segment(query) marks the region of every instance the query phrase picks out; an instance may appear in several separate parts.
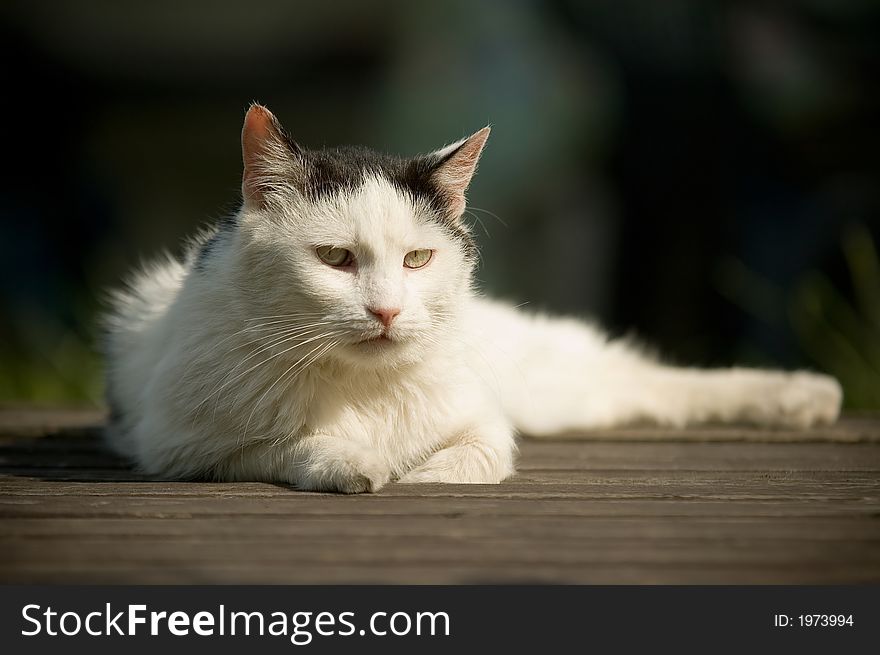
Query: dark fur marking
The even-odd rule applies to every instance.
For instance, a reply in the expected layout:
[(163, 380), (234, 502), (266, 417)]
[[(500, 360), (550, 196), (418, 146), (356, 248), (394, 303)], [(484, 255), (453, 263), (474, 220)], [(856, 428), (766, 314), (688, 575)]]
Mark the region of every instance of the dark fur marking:
[(297, 147), (295, 151), (304, 163), (304, 180), (296, 181), (305, 195), (315, 200), (340, 193), (351, 192), (360, 186), (369, 174), (387, 179), (401, 191), (426, 202), (435, 212), (439, 221), (463, 246), (468, 257), (476, 260), (476, 245), (468, 229), (457, 218), (448, 216), (449, 199), (445, 192), (434, 183), (432, 176), (437, 167), (453, 153), (442, 159), (429, 155), (410, 159), (380, 153), (361, 147), (346, 147), (309, 151)]
[(235, 231), (237, 224), (235, 216), (231, 216), (227, 215), (220, 219), (213, 234), (198, 245), (194, 265), (194, 269), (200, 272), (204, 272), (207, 262), (211, 255), (226, 236)]

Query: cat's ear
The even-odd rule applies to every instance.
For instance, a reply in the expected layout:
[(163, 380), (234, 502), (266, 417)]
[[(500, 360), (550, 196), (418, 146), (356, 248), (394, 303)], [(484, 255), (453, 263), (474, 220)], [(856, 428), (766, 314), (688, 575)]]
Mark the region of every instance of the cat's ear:
[(301, 150), (290, 138), (274, 115), (267, 108), (253, 103), (246, 114), (241, 136), (243, 164), (242, 192), (245, 204), (257, 207), (265, 207), (272, 193), (291, 186), (302, 169), (302, 161)]
[(438, 150), (431, 155), (436, 161), (431, 176), (432, 182), (443, 192), (447, 199), (448, 209), (450, 217), (454, 219), (460, 218), (465, 209), (465, 193), (476, 170), (480, 156), (490, 133), (490, 127), (487, 126), (467, 138)]

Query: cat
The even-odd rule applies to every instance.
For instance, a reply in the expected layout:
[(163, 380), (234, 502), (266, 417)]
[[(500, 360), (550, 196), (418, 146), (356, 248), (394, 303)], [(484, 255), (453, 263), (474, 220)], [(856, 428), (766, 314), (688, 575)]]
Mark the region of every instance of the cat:
[(375, 492), (388, 483), (499, 483), (515, 472), (516, 432), (538, 437), (640, 422), (676, 427), (708, 422), (739, 422), (796, 429), (830, 423), (838, 417), (843, 393), (836, 379), (815, 373), (740, 369), (708, 370), (670, 367), (582, 321), (530, 313), (480, 296), (473, 285), (476, 245), (464, 220), (465, 194), (489, 134), (489, 127), (430, 154), (405, 159), (358, 148), (307, 150), (294, 142), (269, 110), (254, 103), (247, 112), (242, 132), (242, 206), (236, 215), (192, 239), (183, 262), (169, 257), (138, 272), (115, 297), (105, 321), (110, 444), (148, 473), (165, 477), (287, 483), (305, 491)]

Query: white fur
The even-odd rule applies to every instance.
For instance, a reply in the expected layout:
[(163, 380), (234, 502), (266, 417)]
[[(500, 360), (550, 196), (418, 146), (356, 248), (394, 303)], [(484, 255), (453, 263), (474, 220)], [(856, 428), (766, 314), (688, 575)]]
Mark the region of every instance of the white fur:
[[(111, 443), (150, 473), (167, 476), (287, 482), (303, 489), (348, 492), (376, 491), (388, 481), (417, 482), (499, 483), (514, 472), (515, 431), (541, 436), (641, 421), (676, 426), (709, 421), (732, 421), (801, 428), (836, 420), (842, 396), (837, 381), (822, 375), (745, 370), (711, 371), (667, 367), (580, 321), (528, 314), (475, 295), (463, 249), (429, 210), (379, 178), (371, 178), (355, 193), (310, 204), (295, 195), (267, 210), (244, 205), (236, 229), (197, 271), (192, 256), (185, 264), (169, 260), (143, 271), (117, 299), (115, 312), (108, 320), (108, 386), (120, 415), (111, 432)], [(330, 244), (352, 250), (359, 261), (355, 271), (336, 270), (317, 259), (314, 246)], [(383, 330), (366, 307), (398, 307), (402, 310), (389, 332), (394, 344), (355, 343)], [(434, 258), (424, 269), (408, 270), (400, 264), (408, 250), (434, 248)]]

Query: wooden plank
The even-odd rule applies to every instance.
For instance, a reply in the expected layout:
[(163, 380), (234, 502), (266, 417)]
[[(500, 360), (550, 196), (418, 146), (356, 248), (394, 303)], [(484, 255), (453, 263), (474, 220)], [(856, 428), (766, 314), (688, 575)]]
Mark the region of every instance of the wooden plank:
[(294, 541), (256, 539), (244, 534), (213, 541), (194, 539), (168, 539), (164, 536), (141, 536), (135, 540), (120, 540), (110, 536), (84, 537), (71, 544), (54, 541), (0, 537), (0, 551), (11, 567), (22, 561), (58, 560), (99, 563), (113, 561), (133, 563), (199, 561), (203, 563), (250, 560), (257, 566), (270, 566), (276, 563), (336, 562), (369, 566), (402, 563), (554, 563), (559, 565), (592, 563), (598, 565), (605, 563), (732, 563), (803, 561), (823, 561), (832, 556), (851, 566), (880, 568), (880, 550), (877, 539), (851, 540), (833, 542), (795, 539), (778, 539), (770, 545), (766, 540), (755, 540), (745, 536), (733, 541), (672, 538), (653, 541), (650, 548), (628, 539), (589, 538), (562, 540), (546, 536), (539, 538), (501, 538), (497, 536), (469, 539), (446, 533), (406, 537), (382, 537), (300, 536)]
[[(571, 582), (621, 581), (621, 573), (626, 572), (636, 581), (682, 582), (680, 573), (673, 579), (663, 579), (665, 571), (697, 570), (714, 583), (740, 583), (749, 578), (765, 583), (783, 581), (807, 582), (880, 581), (880, 558), (876, 541), (820, 543), (798, 540), (752, 541), (744, 538), (735, 542), (680, 540), (652, 541), (650, 549), (630, 540), (578, 540), (571, 542), (500, 539), (463, 540), (439, 535), (421, 538), (343, 539), (320, 537), (312, 539), (197, 542), (141, 538), (134, 541), (91, 539), (60, 546), (56, 543), (28, 541), (15, 550), (2, 540), (0, 546), (11, 572), (6, 581), (39, 580), (41, 573), (51, 578), (69, 579), (74, 571), (107, 582), (163, 582), (170, 571), (176, 583), (206, 581), (296, 583), (334, 580), (340, 582), (360, 581), (422, 583), (427, 581), (444, 582), (556, 581)], [(316, 579), (314, 571), (321, 570), (325, 575)], [(609, 572), (617, 572), (616, 579), (607, 579)]]
[(519, 469), (524, 472), (533, 468), (565, 470), (707, 470), (716, 471), (749, 470), (783, 471), (790, 470), (853, 470), (880, 471), (880, 448), (873, 444), (848, 444), (708, 443), (601, 443), (585, 442), (532, 441), (523, 444)]
[[(880, 494), (875, 483), (832, 486), (821, 483), (808, 484), (758, 485), (727, 484), (723, 481), (699, 485), (624, 486), (624, 484), (607, 486), (566, 484), (553, 485), (509, 484), (505, 486), (476, 489), (470, 485), (454, 489), (447, 488), (431, 493), (426, 489), (418, 489), (416, 494), (407, 489), (405, 493), (395, 494), (393, 488), (389, 488), (374, 498), (384, 501), (385, 508), (407, 500), (423, 501), (430, 500), (445, 502), (456, 500), (497, 500), (513, 507), (531, 502), (567, 501), (584, 503), (614, 501), (727, 503), (736, 501), (789, 503), (793, 510), (802, 505), (831, 504), (846, 504), (880, 510)], [(196, 498), (228, 499), (232, 496), (209, 496), (190, 494), (173, 494), (178, 498), (187, 498), (189, 503)], [(351, 501), (346, 506), (353, 511), (361, 510), (362, 504)], [(102, 493), (103, 497), (114, 497), (121, 491), (117, 486), (112, 493)], [(287, 492), (305, 499), (305, 495), (299, 492)], [(34, 489), (31, 495), (48, 496)], [(266, 498), (279, 498), (272, 494), (260, 496)]]
[(104, 409), (98, 408), (19, 406), (0, 406), (0, 436), (18, 436), (41, 437), (61, 433), (70, 435), (95, 434), (105, 422), (107, 413)]
[(290, 520), (270, 521), (256, 515), (240, 516), (232, 523), (225, 517), (208, 515), (192, 517), (46, 517), (4, 518), (2, 538), (11, 543), (18, 541), (63, 539), (68, 542), (95, 539), (137, 540), (141, 537), (191, 541), (213, 541), (217, 539), (247, 540), (313, 538), (398, 539), (445, 533), (459, 539), (480, 539), (489, 538), (578, 541), (585, 540), (739, 540), (745, 538), (756, 541), (787, 540), (830, 542), (880, 541), (880, 521), (866, 522), (859, 516), (821, 517), (817, 518), (739, 517), (722, 518), (711, 516), (663, 517), (601, 517), (534, 516), (523, 522), (520, 517), (500, 516), (489, 517), (464, 515), (451, 519), (444, 516), (385, 517), (353, 516), (340, 520), (333, 516), (298, 516)]
[(813, 583), (880, 582), (880, 421), (875, 417), (855, 417), (797, 438), (784, 433), (726, 428), (679, 431), (643, 429), (604, 431), (579, 438), (522, 442), (519, 475), (501, 485), (390, 485), (374, 496), (299, 493), (283, 485), (160, 481), (132, 472), (124, 461), (107, 452), (97, 435), (102, 413), (65, 410), (12, 414), (0, 410), (0, 582), (176, 583), (181, 582), (361, 582), (412, 583), (501, 582), (664, 583)]
[(440, 565), (422, 563), (389, 567), (367, 567), (342, 564), (312, 563), (307, 567), (274, 564), (272, 568), (255, 567), (247, 561), (205, 565), (197, 561), (178, 564), (164, 562), (162, 566), (134, 566), (106, 561), (99, 567), (70, 564), (20, 565), (6, 577), (5, 581), (10, 584), (344, 584), (555, 584), (878, 584), (880, 577), (876, 570), (859, 570), (834, 563), (796, 562), (755, 563), (747, 567), (736, 565), (675, 564), (642, 566), (630, 564), (577, 565), (531, 564), (527, 566), (447, 563)]
[(848, 443), (879, 443), (880, 439), (877, 429), (878, 413), (847, 414), (832, 426), (819, 426), (806, 430), (793, 430), (730, 425), (713, 425), (682, 428), (660, 428), (653, 426), (638, 426), (570, 433), (558, 438), (566, 440), (608, 441), (617, 443), (634, 441), (680, 443), (708, 442), (789, 443), (816, 443), (825, 442)]
[[(529, 441), (522, 444), (518, 468), (522, 471), (537, 469), (576, 470), (601, 470), (614, 469), (637, 470), (778, 470), (849, 470), (880, 471), (880, 447), (874, 444), (834, 444), (682, 443), (624, 443), (557, 441)], [(101, 449), (97, 440), (75, 439), (80, 449), (60, 449), (55, 446), (45, 449), (17, 449), (7, 445), (0, 445), (0, 472), (16, 473), (25, 468), (67, 468), (126, 469), (126, 463)], [(89, 451), (83, 448), (82, 441), (90, 441)], [(50, 440), (54, 443), (65, 443), (62, 438)], [(41, 440), (26, 438), (28, 444)]]
[(526, 519), (537, 516), (580, 517), (686, 517), (690, 516), (753, 517), (861, 517), (866, 523), (877, 520), (880, 510), (876, 501), (853, 498), (838, 500), (792, 502), (788, 499), (742, 500), (715, 499), (608, 499), (588, 501), (576, 498), (517, 499), (469, 497), (339, 497), (328, 495), (291, 493), (285, 496), (243, 498), (232, 496), (139, 497), (121, 495), (84, 497), (0, 496), (0, 519), (38, 517), (58, 517), (89, 518), (93, 517), (184, 518), (207, 516), (225, 516), (235, 520), (245, 516), (259, 516), (271, 520), (294, 520), (303, 516), (332, 516), (344, 521), (356, 517), (398, 517), (403, 520), (421, 516), (441, 516), (456, 518), (467, 515), (484, 517), (505, 516)]
[[(664, 497), (671, 494), (711, 497), (737, 495), (815, 496), (859, 493), (866, 497), (876, 497), (880, 492), (880, 476), (872, 472), (858, 471), (734, 471), (721, 474), (710, 471), (593, 471), (574, 473), (565, 471), (539, 470), (520, 474), (500, 485), (402, 485), (392, 483), (374, 496), (381, 497), (415, 497), (434, 496), (522, 498), (537, 495), (544, 497), (598, 497), (610, 494), (638, 494)], [(22, 470), (21, 475), (0, 477), (0, 495), (64, 495), (103, 496), (121, 493), (126, 495), (217, 496), (260, 496), (305, 495), (284, 485), (256, 483), (208, 483), (156, 481), (146, 477), (118, 476), (111, 472), (82, 472), (79, 478), (68, 471), (48, 471), (35, 478), (32, 470)]]

